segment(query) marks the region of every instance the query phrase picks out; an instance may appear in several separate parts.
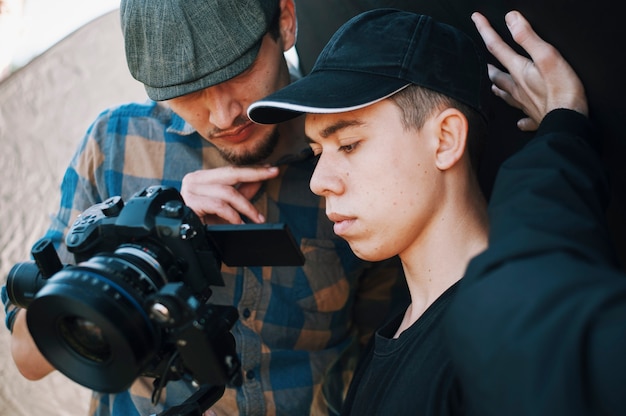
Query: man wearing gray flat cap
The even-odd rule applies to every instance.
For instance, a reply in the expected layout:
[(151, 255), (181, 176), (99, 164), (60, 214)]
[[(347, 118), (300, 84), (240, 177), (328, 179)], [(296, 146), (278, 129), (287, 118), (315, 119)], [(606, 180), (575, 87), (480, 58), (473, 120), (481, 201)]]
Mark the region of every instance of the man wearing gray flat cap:
[[(229, 386), (205, 414), (230, 415), (322, 415), (338, 413), (360, 350), (391, 308), (390, 297), (397, 296), (394, 307), (407, 299), (398, 258), (375, 263), (358, 260), (347, 244), (333, 233), (333, 224), (325, 216), (324, 200), (311, 192), (308, 183), (316, 161), (304, 136), (302, 119), (277, 125), (258, 125), (246, 117), (249, 104), (289, 84), (298, 74), (285, 58), (285, 52), (292, 48), (296, 39), (295, 0), (122, 0), (120, 10), (127, 60), (131, 75), (144, 84), (150, 100), (143, 104), (132, 103), (106, 110), (91, 125), (67, 169), (61, 188), (61, 205), (47, 233), (65, 262), (72, 263), (63, 238), (80, 212), (115, 195), (128, 201), (136, 192), (152, 184), (178, 188), (185, 202), (206, 224), (287, 223), (306, 260), (303, 267), (222, 267), (223, 287), (212, 287), (209, 303), (235, 306), (240, 316), (232, 329), (241, 366), (241, 386)], [(170, 381), (156, 400), (152, 378), (138, 377), (126, 392), (94, 393), (90, 415), (144, 415), (166, 412), (197, 392), (191, 380)], [(26, 326), (26, 310), (15, 307), (3, 294), (8, 326), (12, 331), (12, 355), (23, 376), (38, 380), (55, 369), (36, 348)]]

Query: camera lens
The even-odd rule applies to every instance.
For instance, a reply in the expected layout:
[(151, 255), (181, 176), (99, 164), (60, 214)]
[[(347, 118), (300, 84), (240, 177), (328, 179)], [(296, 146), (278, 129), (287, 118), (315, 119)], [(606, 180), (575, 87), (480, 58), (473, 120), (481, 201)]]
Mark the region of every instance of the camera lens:
[[(66, 237), (66, 245), (77, 265), (62, 264), (51, 239), (43, 237), (30, 250), (34, 260), (16, 264), (7, 277), (7, 295), (12, 303), (27, 310), (26, 319), (31, 334), (40, 351), (55, 368), (75, 382), (95, 391), (110, 393), (126, 391), (139, 376), (155, 377), (154, 401), (169, 381), (186, 378), (200, 385), (200, 389), (177, 408), (192, 411), (208, 407), (222, 395), (226, 384), (241, 385), (240, 364), (231, 330), (239, 316), (235, 307), (208, 304), (213, 285), (224, 286), (221, 269), (220, 241), (209, 238), (207, 229), (191, 208), (185, 206), (181, 195), (174, 187), (152, 186), (139, 192), (125, 205), (119, 195), (92, 206), (79, 215)], [(244, 239), (244, 248), (235, 240), (229, 250), (258, 253), (257, 245), (248, 249), (246, 242), (257, 239), (250, 235)], [(245, 255), (238, 265), (248, 265), (249, 256)], [(229, 236), (236, 229), (224, 229)], [(253, 258), (264, 259), (265, 254), (257, 255)]]
[(111, 348), (105, 337), (101, 328), (92, 322), (81, 317), (75, 316), (69, 316), (59, 320), (59, 331), (61, 336), (74, 351), (78, 354), (89, 360), (100, 363), (105, 362), (111, 358)]
[(7, 294), (12, 303), (23, 308), (28, 308), (37, 293), (45, 284), (45, 280), (37, 265), (34, 261), (29, 261), (18, 263), (12, 267), (7, 276), (6, 284)]
[(76, 266), (68, 266), (51, 277), (37, 294), (29, 307), (27, 315), (28, 326), (39, 349), (53, 366), (76, 382), (97, 391), (116, 392), (126, 390), (154, 359), (161, 344), (162, 330), (149, 316), (144, 307), (147, 297), (157, 292), (166, 282), (163, 266), (168, 267), (172, 257), (157, 247), (130, 244), (119, 247), (115, 252), (97, 255)]

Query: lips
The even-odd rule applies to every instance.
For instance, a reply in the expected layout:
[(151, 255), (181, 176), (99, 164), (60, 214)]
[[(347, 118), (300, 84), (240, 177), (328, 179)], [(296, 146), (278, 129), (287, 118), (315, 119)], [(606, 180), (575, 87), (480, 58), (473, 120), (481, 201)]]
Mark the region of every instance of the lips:
[(220, 132), (211, 136), (214, 141), (216, 139), (230, 142), (235, 144), (240, 143), (248, 139), (251, 135), (254, 127), (254, 123), (249, 122), (236, 128)]
[(354, 217), (350, 217), (335, 213), (327, 213), (327, 217), (334, 223), (333, 230), (338, 236), (342, 236), (347, 234), (350, 228), (354, 223), (356, 221)]

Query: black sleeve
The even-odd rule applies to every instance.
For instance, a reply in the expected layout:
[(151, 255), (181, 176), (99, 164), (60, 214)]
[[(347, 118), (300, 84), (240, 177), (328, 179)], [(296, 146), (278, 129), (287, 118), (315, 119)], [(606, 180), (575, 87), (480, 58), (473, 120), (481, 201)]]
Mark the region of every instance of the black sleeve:
[(561, 415), (623, 414), (626, 407), (626, 278), (618, 268), (605, 223), (605, 209), (608, 202), (608, 186), (604, 169), (590, 140), (594, 137), (586, 118), (570, 110), (555, 110), (545, 118), (535, 138), (503, 164), (497, 176), (489, 206), (490, 224), (489, 248), (471, 262), (448, 313), (446, 324), (454, 361), (470, 406), (481, 415)]

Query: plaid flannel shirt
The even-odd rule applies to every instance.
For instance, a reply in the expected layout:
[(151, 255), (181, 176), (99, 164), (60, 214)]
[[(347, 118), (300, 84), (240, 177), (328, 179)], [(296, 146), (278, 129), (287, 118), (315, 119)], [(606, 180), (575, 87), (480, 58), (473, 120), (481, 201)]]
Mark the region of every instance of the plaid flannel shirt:
[[(308, 183), (316, 162), (303, 139), (300, 152), (287, 165), (282, 165), (279, 177), (266, 182), (255, 199), (255, 205), (269, 222), (283, 222), (288, 224), (305, 257), (303, 267), (278, 267), (222, 268), (225, 287), (215, 287), (209, 303), (235, 305), (241, 317), (232, 329), (242, 366), (243, 386), (228, 389), (213, 408), (219, 415), (324, 415), (338, 412), (353, 370), (359, 349), (388, 312), (391, 293), (399, 286), (402, 299), (403, 276), (397, 259), (375, 264), (364, 262), (355, 257), (347, 244), (333, 233), (332, 224), (325, 216), (324, 200), (311, 192)], [(187, 172), (226, 165), (215, 148), (194, 131), (192, 127), (162, 104), (149, 101), (143, 104), (129, 104), (103, 112), (90, 127), (64, 176), (60, 208), (47, 234), (55, 241), (63, 258), (67, 261), (67, 253), (63, 247), (63, 236), (77, 215), (87, 208), (112, 196), (121, 195), (125, 201), (145, 186), (161, 184), (180, 189), (182, 178)], [(95, 416), (110, 415), (148, 415), (180, 403), (196, 390), (185, 381), (169, 382), (158, 406), (151, 405), (152, 383), (150, 379), (139, 377), (129, 391), (113, 395), (94, 393), (90, 413)]]

